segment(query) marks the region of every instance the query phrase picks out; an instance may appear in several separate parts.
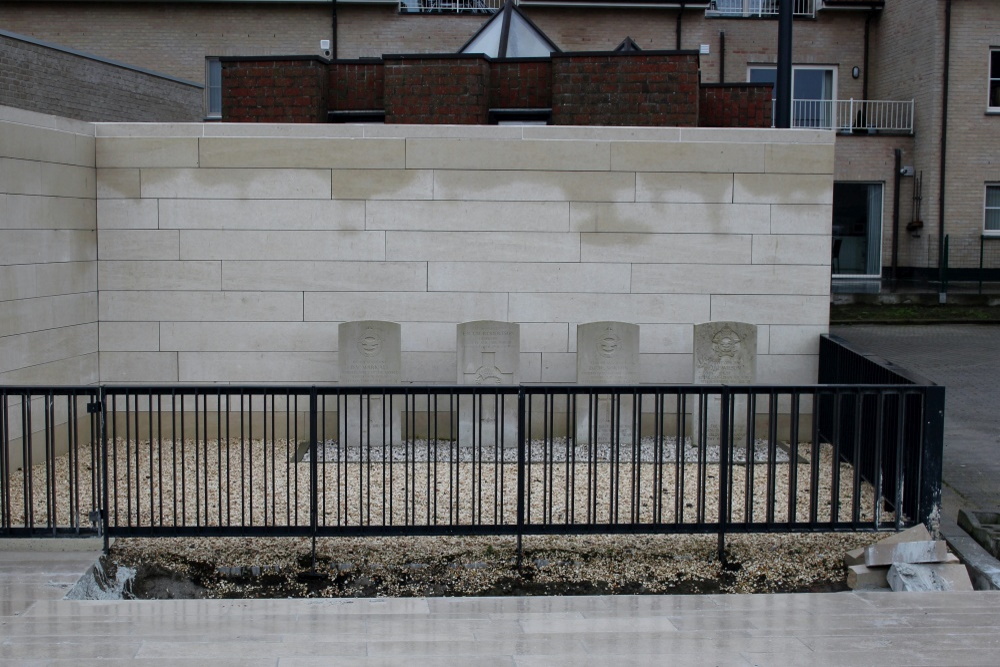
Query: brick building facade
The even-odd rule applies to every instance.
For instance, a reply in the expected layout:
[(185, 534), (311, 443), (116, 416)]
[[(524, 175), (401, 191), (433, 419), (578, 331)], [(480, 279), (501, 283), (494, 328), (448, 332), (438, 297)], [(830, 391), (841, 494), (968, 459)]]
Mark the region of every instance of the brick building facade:
[[(805, 125), (837, 129), (837, 190), (833, 207), (834, 233), (842, 237), (833, 270), (853, 282), (896, 275), (937, 276), (943, 235), (950, 237), (950, 266), (975, 270), (985, 225), (984, 198), (999, 187), (1000, 110), (987, 101), (992, 56), (1000, 45), (1000, 19), (992, 3), (967, 0), (815, 0), (795, 22), (793, 59), (802, 81), (792, 93), (797, 100), (818, 100), (793, 112)], [(391, 123), (394, 85), (387, 68), (403, 74), (405, 60), (381, 58), (385, 54), (433, 54), (457, 52), (486, 20), (485, 14), (407, 12), (395, 1), (343, 2), (222, 2), (7, 2), (0, 6), (0, 28), (197, 81), (205, 81), (206, 57), (307, 55), (328, 58), (326, 92), (329, 109), (383, 110)], [(756, 123), (763, 111), (750, 105), (724, 118), (718, 115), (741, 96), (738, 86), (715, 90), (711, 84), (766, 80), (776, 60), (777, 22), (770, 17), (712, 11), (708, 2), (657, 2), (655, 7), (619, 7), (611, 2), (520, 2), (519, 7), (564, 53), (611, 50), (627, 36), (645, 51), (698, 50), (700, 123)], [(556, 58), (551, 65), (539, 64), (531, 74), (517, 63), (490, 63), (486, 108), (517, 106), (549, 108), (557, 120), (558, 94), (538, 82), (557, 79)], [(888, 128), (882, 114), (902, 114), (902, 120)], [(481, 109), (461, 119), (484, 123)], [(897, 179), (896, 151), (906, 175)], [(330, 41), (328, 55), (320, 40)]]
[(203, 85), (182, 80), (91, 56), (0, 31), (0, 105), (52, 114), (74, 119), (93, 121), (131, 121), (192, 122), (202, 118)]

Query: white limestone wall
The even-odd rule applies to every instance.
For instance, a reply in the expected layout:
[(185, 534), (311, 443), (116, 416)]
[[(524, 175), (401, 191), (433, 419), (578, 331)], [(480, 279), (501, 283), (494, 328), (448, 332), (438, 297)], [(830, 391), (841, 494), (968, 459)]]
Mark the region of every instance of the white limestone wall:
[[(91, 124), (0, 106), (0, 386), (40, 384), (90, 384), (98, 382), (98, 334), (95, 177), (95, 140)], [(46, 439), (41, 435), (47, 419), (54, 419), (54, 446), (61, 451), (67, 439), (67, 403), (63, 399), (48, 407), (41, 398), (30, 401), (31, 421), (25, 421), (20, 397), (8, 396), (0, 433), (5, 445), (0, 452), (4, 469), (15, 472), (24, 464), (24, 431), (30, 430), (31, 454), (35, 462), (43, 461)], [(82, 420), (75, 432), (82, 442), (90, 432)], [(85, 415), (82, 398), (76, 408)]]
[(0, 106), (0, 385), (29, 384), (88, 384), (98, 382), (97, 267), (94, 128), (91, 124)]
[(810, 131), (527, 127), (183, 125), (99, 124), (96, 132), (101, 382), (337, 382), (338, 323), (363, 319), (398, 321), (402, 325), (403, 382), (452, 383), (455, 376), (456, 323), (490, 318), (521, 323), (522, 377), (525, 382), (574, 382), (576, 324), (602, 319), (641, 324), (643, 382), (691, 383), (693, 324), (714, 319), (742, 320), (759, 325), (759, 382), (815, 383), (819, 334), (828, 326), (830, 230), (834, 154), (832, 133)]

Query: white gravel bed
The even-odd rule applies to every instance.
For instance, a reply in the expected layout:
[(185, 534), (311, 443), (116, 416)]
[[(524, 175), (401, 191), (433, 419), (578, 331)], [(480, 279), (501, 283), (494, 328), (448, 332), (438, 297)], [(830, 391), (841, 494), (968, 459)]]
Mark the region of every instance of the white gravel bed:
[[(422, 462), (434, 460), (468, 462), (485, 460), (517, 463), (517, 447), (488, 444), (465, 444), (444, 440), (416, 439), (388, 445), (381, 444), (366, 446), (353, 443), (342, 445), (332, 439), (318, 444), (318, 461), (323, 462), (343, 461), (348, 462), (389, 460), (395, 462), (411, 461)], [(549, 441), (534, 438), (527, 446), (527, 459), (540, 462), (592, 461), (606, 462), (614, 460), (621, 462), (637, 461), (644, 463), (686, 461), (699, 462), (699, 449), (691, 438), (684, 438), (681, 446), (675, 436), (659, 438), (642, 437), (637, 448), (633, 448), (631, 441), (617, 443), (601, 442), (592, 444), (574, 443), (570, 438), (559, 438)], [(738, 445), (733, 447), (731, 460), (735, 463), (746, 463), (749, 458), (758, 463), (765, 463), (771, 460), (786, 464), (790, 459), (788, 446), (783, 443), (776, 444), (772, 453), (767, 440), (757, 438), (748, 458), (748, 447)], [(718, 463), (720, 459), (720, 446), (708, 444), (701, 452), (701, 460), (711, 463)], [(303, 462), (310, 462), (311, 451), (307, 445), (299, 444)], [(804, 446), (798, 455), (800, 459), (808, 455), (809, 449)]]
[[(110, 479), (118, 481), (108, 503), (112, 524), (150, 526), (284, 525), (309, 526), (311, 464), (299, 461), (296, 444), (288, 441), (222, 441), (146, 441), (130, 448), (117, 441)], [(319, 520), (321, 526), (516, 524), (517, 466), (511, 463), (413, 458), (406, 461), (330, 461), (318, 468)], [(717, 521), (721, 470), (717, 463), (697, 463), (697, 458), (680, 462), (550, 460), (526, 466), (526, 520), (530, 523), (692, 523)], [(759, 463), (731, 468), (731, 521), (765, 521), (809, 520), (814, 465), (818, 473), (818, 521), (828, 520), (835, 504), (842, 520), (849, 519), (854, 493), (852, 467), (840, 464), (840, 486), (834, 503), (832, 451), (830, 445), (819, 445), (819, 457), (811, 463)], [(91, 463), (89, 446), (80, 449), (79, 508), (69, 507), (68, 457), (58, 457), (51, 471), (57, 481), (56, 519), (65, 526), (71, 510), (88, 526)], [(32, 468), (35, 521), (44, 521), (47, 514), (43, 463)], [(20, 473), (12, 474), (11, 513), (14, 526), (25, 523)], [(877, 505), (872, 487), (861, 484), (860, 520), (872, 520)], [(797, 497), (788, 497), (789, 480), (796, 478)], [(891, 515), (883, 513), (880, 520), (892, 521)], [(811, 447), (800, 445), (800, 452), (811, 452)]]

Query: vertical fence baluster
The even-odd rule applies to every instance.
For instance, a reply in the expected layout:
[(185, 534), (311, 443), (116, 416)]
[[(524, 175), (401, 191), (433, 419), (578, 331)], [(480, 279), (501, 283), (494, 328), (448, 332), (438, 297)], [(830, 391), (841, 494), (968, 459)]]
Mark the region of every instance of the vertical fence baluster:
[(721, 410), (719, 465), (718, 534), (717, 554), (720, 562), (726, 563), (725, 539), (729, 513), (728, 474), (732, 462), (730, 450), (732, 429), (731, 424), (732, 396), (728, 387), (723, 387), (721, 395)]
[(526, 397), (523, 385), (518, 391), (518, 416), (517, 469), (517, 497), (516, 536), (517, 540), (516, 547), (516, 567), (522, 567), (523, 549), (522, 538), (525, 527), (525, 461), (526, 449), (525, 444), (526, 436)]

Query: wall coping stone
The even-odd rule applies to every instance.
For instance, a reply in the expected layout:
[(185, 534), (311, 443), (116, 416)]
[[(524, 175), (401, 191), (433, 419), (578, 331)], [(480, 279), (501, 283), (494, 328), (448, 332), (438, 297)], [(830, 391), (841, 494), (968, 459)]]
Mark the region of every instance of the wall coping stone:
[(227, 137), (240, 138), (263, 137), (288, 138), (387, 138), (410, 139), (465, 139), (545, 141), (638, 141), (661, 142), (796, 144), (833, 145), (837, 134), (831, 130), (728, 128), (576, 126), (416, 125), (328, 124), (187, 123), (95, 123), (97, 137)]
[(0, 105), (0, 122), (9, 122), (23, 125), (92, 136), (95, 136), (95, 123), (88, 121), (67, 118), (62, 116), (47, 114), (20, 108)]

